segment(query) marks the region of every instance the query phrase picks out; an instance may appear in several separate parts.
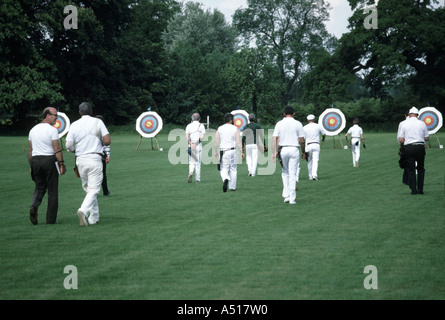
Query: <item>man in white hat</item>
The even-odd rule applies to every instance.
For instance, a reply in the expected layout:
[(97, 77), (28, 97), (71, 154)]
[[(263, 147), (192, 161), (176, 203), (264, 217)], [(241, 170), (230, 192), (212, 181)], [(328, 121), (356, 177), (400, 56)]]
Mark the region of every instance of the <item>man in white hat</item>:
[[(409, 111), (409, 119), (402, 123), (398, 136), (399, 142), (404, 144), (406, 159), (406, 166), (408, 173), (408, 184), (411, 190), (411, 194), (423, 194), (424, 180), (425, 168), (424, 170), (425, 153), (425, 141), (429, 141), (429, 133), (426, 124), (418, 118), (419, 111), (416, 107), (412, 107)], [(417, 170), (417, 178), (416, 175), (416, 168)]]
[(318, 166), (320, 150), (320, 134), (322, 137), (322, 142), (324, 142), (326, 135), (321, 125), (314, 122), (315, 116), (311, 114), (307, 116), (308, 124), (304, 126), (305, 137), (306, 145), (305, 152), (306, 150), (306, 159), (308, 162), (308, 170), (309, 180), (318, 180)]

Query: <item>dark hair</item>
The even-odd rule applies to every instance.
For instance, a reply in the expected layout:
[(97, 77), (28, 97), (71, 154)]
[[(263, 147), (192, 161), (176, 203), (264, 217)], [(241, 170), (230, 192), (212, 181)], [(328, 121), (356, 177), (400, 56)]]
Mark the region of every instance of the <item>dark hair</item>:
[(294, 108), (290, 106), (288, 106), (284, 109), (283, 113), (286, 115), (293, 115), (295, 112)]
[(87, 102), (82, 102), (79, 106), (79, 111), (81, 115), (91, 115), (92, 111), (92, 109), (91, 105)]
[(224, 122), (227, 123), (231, 120), (233, 120), (234, 117), (233, 114), (229, 113), (226, 113), (224, 116)]

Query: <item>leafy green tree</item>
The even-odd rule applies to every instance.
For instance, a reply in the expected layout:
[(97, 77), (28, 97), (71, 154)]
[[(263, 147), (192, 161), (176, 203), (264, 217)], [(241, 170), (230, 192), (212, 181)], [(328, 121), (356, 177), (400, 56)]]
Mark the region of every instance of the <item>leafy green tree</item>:
[(217, 10), (212, 11), (204, 11), (199, 3), (189, 2), (181, 7), (181, 11), (172, 19), (163, 35), (164, 44), (169, 56), (169, 84), (166, 102), (163, 106), (162, 112), (168, 121), (182, 124), (190, 122), (190, 116), (193, 111), (199, 111), (202, 117), (208, 116), (218, 119), (222, 118), (223, 113), (234, 109), (235, 101), (228, 91), (227, 75), (225, 71), (235, 50), (236, 38), (236, 31), (226, 22), (223, 14)]
[(309, 61), (310, 71), (305, 74), (302, 79), (303, 87), (303, 102), (316, 104), (315, 112), (319, 114), (336, 102), (353, 101), (350, 89), (354, 82), (354, 76), (350, 71), (343, 67), (336, 55), (330, 55), (325, 49), (320, 49), (309, 56)]
[(48, 106), (57, 106), (64, 103), (61, 84), (56, 77), (56, 65), (44, 56), (44, 46), (47, 41), (38, 19), (44, 13), (44, 8), (34, 2), (5, 0), (0, 5), (1, 16), (0, 25), (0, 113), (3, 118), (9, 118), (15, 127), (21, 127), (25, 130), (34, 123), (35, 119), (28, 116), (39, 116), (44, 108)]
[(329, 6), (325, 0), (308, 1), (300, 0), (278, 0), (274, 1), (264, 0), (248, 0), (248, 9), (239, 9), (234, 13), (233, 23), (243, 36), (247, 44), (254, 42), (256, 46), (267, 48), (274, 62), (279, 73), (281, 104), (282, 108), (288, 103), (290, 90), (301, 75), (309, 52), (322, 46), (324, 40), (328, 35), (324, 23), (328, 18), (328, 10)]
[(276, 120), (276, 107), (280, 100), (279, 91), (278, 75), (276, 69), (273, 65), (266, 49), (245, 46), (233, 55), (229, 66), (226, 70), (229, 78), (230, 94), (236, 98), (239, 107), (249, 112), (253, 112), (263, 122), (272, 122)]
[[(339, 54), (345, 66), (354, 73), (360, 73), (373, 96), (385, 98), (389, 96), (393, 89), (405, 84), (410, 86), (409, 92), (413, 93), (426, 104), (428, 102), (441, 108), (445, 106), (445, 79), (443, 75), (445, 71), (445, 9), (438, 6), (438, 1), (432, 0), (380, 0), (376, 6), (378, 15), (377, 28), (365, 28), (364, 20), (370, 13), (365, 10), (366, 6), (374, 5), (374, 1), (349, 0), (351, 8), (356, 10), (349, 21), (350, 32), (341, 37)], [(398, 112), (403, 112), (407, 106), (403, 106)]]

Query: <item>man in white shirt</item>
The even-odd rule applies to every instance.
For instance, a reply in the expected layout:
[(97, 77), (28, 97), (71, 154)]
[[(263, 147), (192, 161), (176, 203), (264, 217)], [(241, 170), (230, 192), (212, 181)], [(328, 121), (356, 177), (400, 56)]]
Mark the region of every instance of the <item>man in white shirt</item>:
[(297, 169), (299, 165), (299, 146), (301, 147), (302, 157), (305, 158), (305, 138), (304, 129), (301, 123), (293, 118), (295, 114), (293, 107), (287, 106), (284, 111), (284, 118), (277, 123), (274, 130), (272, 142), (272, 159), (274, 162), (277, 156), (281, 160), (283, 189), (282, 194), (285, 203), (294, 204), (296, 203), (296, 189)]
[(321, 125), (314, 122), (315, 116), (311, 114), (307, 116), (308, 124), (304, 126), (305, 138), (306, 146), (305, 150), (308, 163), (308, 170), (309, 180), (318, 180), (318, 166), (320, 150), (320, 134), (322, 137), (322, 142), (324, 142), (326, 135)]
[(244, 153), (240, 136), (240, 131), (233, 123), (234, 116), (230, 113), (226, 113), (224, 116), (224, 120), (225, 124), (219, 127), (215, 135), (214, 150), (214, 154), (215, 158), (218, 158), (218, 146), (220, 153), (220, 162), (219, 166), (220, 170), (220, 174), (223, 182), (223, 192), (227, 192), (228, 186), (232, 192), (236, 190), (237, 177), (237, 153), (236, 146), (242, 151), (242, 158), (244, 161)]
[[(425, 171), (424, 167), (425, 155), (425, 141), (429, 141), (429, 133), (426, 124), (418, 118), (419, 111), (416, 107), (412, 107), (409, 112), (409, 119), (402, 123), (398, 135), (399, 142), (404, 144), (406, 159), (406, 165), (408, 173), (408, 183), (411, 190), (411, 194), (423, 194), (424, 180)], [(417, 170), (417, 178), (416, 175), (416, 168)]]
[(75, 152), (76, 158), (76, 163), (82, 183), (82, 186), (86, 194), (81, 206), (77, 212), (81, 226), (87, 226), (87, 217), (89, 224), (96, 224), (99, 220), (99, 209), (97, 196), (100, 191), (103, 178), (103, 171), (102, 159), (103, 145), (110, 145), (110, 135), (104, 123), (99, 119), (91, 116), (92, 112), (92, 108), (89, 103), (83, 101), (79, 106), (80, 119), (71, 124), (69, 132), (66, 139), (66, 147), (68, 151)]
[(189, 150), (189, 168), (188, 183), (191, 183), (193, 178), (193, 173), (195, 173), (195, 181), (199, 183), (201, 178), (201, 170), (202, 148), (202, 141), (206, 132), (203, 124), (199, 122), (201, 118), (198, 112), (192, 115), (192, 122), (186, 126), (186, 138), (188, 142)]
[(56, 108), (48, 107), (43, 112), (43, 121), (30, 129), (28, 141), (29, 146), (28, 153), (28, 157), (31, 169), (31, 176), (35, 184), (35, 189), (30, 207), (30, 219), (33, 225), (38, 225), (37, 212), (39, 207), (47, 190), (48, 190), (48, 200), (46, 218), (46, 224), (52, 224), (56, 223), (58, 208), (58, 184), (59, 174), (56, 165), (56, 161), (62, 176), (66, 172), (61, 149), (59, 142), (58, 130), (54, 126), (58, 117)]
[(345, 135), (346, 142), (348, 145), (348, 135), (351, 135), (351, 144), (353, 163), (353, 167), (358, 167), (359, 165), (360, 153), (360, 140), (362, 140), (364, 148), (366, 148), (362, 128), (358, 125), (359, 121), (356, 117), (353, 121), (353, 126), (349, 129)]

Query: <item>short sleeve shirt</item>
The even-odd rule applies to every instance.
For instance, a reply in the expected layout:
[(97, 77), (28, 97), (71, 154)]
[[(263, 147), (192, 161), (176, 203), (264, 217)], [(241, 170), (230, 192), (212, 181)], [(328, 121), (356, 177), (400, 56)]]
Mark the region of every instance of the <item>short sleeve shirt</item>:
[(199, 141), (200, 137), (204, 135), (206, 131), (205, 132), (205, 128), (203, 124), (199, 123), (199, 121), (194, 121), (186, 126), (186, 133), (189, 134), (191, 142), (195, 142), (197, 143)]
[(348, 132), (351, 136), (351, 138), (360, 138), (363, 133), (363, 132), (362, 128), (357, 125), (353, 125), (348, 131)]
[(47, 123), (39, 123), (31, 129), (30, 133), (28, 138), (32, 145), (32, 156), (45, 156), (54, 155), (54, 149), (52, 145), (52, 141), (59, 139), (58, 132), (56, 128), (51, 125)]
[(425, 138), (429, 136), (428, 130), (426, 124), (422, 121), (415, 117), (412, 117), (402, 123), (399, 134), (399, 136), (405, 139), (404, 145), (420, 143), (425, 143)]
[(278, 137), (280, 138), (279, 142), (279, 146), (292, 146), (299, 147), (299, 138), (304, 138), (305, 136), (304, 129), (301, 123), (293, 118), (289, 117), (285, 117), (280, 121), (276, 124), (273, 135), (274, 137)]
[(304, 128), (306, 143), (319, 143), (320, 141), (320, 135), (325, 135), (325, 133), (321, 125), (316, 123), (310, 123), (306, 125), (305, 124)]
[(84, 115), (78, 120), (71, 124), (70, 129), (67, 136), (66, 141), (72, 141), (76, 145), (75, 150), (76, 156), (79, 157), (85, 156), (88, 157), (97, 157), (99, 152), (99, 154), (103, 152), (102, 137), (109, 133), (104, 123), (100, 119), (89, 116)]

